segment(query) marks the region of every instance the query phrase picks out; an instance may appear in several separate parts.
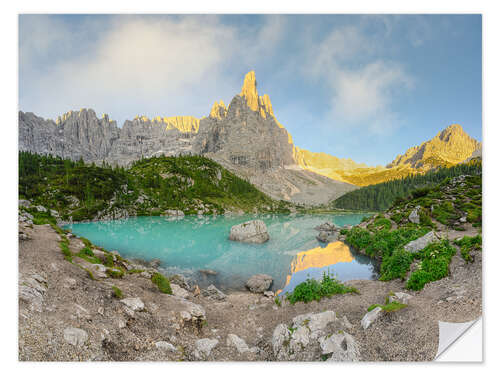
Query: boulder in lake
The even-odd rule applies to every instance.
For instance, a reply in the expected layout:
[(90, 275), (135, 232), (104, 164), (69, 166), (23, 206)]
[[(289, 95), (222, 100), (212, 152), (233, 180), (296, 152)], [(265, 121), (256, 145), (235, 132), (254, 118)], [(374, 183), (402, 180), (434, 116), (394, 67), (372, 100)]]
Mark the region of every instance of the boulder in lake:
[(268, 290), (270, 287), (273, 281), (272, 277), (270, 275), (262, 274), (256, 274), (258, 275), (254, 275), (246, 282), (246, 286), (251, 292), (258, 293), (262, 293)]
[(434, 231), (429, 232), (423, 236), (415, 240), (410, 242), (404, 246), (404, 249), (409, 252), (413, 253), (417, 252), (421, 250), (431, 243), (439, 241), (439, 239)]
[(324, 243), (328, 243), (338, 241), (339, 236), (339, 232), (334, 231), (330, 232), (326, 231), (321, 231), (316, 237), (317, 240)]
[(251, 243), (263, 243), (269, 240), (269, 235), (265, 223), (261, 220), (252, 220), (244, 223), (233, 226), (231, 229), (229, 237), (230, 240)]
[(326, 222), (322, 224), (315, 227), (314, 229), (318, 231), (328, 231), (326, 232), (334, 231), (339, 229), (334, 223)]

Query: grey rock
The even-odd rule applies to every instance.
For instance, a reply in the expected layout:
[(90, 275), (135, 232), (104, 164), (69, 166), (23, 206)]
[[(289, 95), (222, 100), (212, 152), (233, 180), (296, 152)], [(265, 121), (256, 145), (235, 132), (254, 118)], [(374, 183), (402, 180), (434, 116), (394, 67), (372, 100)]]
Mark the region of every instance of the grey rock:
[(394, 293), (394, 296), (389, 296), (389, 302), (393, 302), (394, 301), (399, 302), (403, 304), (408, 304), (409, 300), (414, 297), (413, 296), (409, 294), (402, 292), (398, 292)]
[(47, 209), (43, 206), (39, 205), (35, 207), (38, 212), (47, 212)]
[(256, 293), (262, 293), (268, 290), (270, 287), (273, 281), (272, 277), (270, 275), (262, 274), (256, 274), (258, 275), (254, 275), (246, 282), (246, 286), (251, 292)]
[(459, 219), (460, 223), (466, 223), (467, 221), (467, 217), (465, 216), (463, 217), (462, 217)]
[(95, 278), (102, 279), (108, 278), (108, 276), (106, 272), (107, 268), (104, 265), (100, 264), (90, 264), (86, 267), (92, 272), (92, 274)]
[(353, 337), (346, 332), (339, 334), (333, 334), (330, 336), (324, 336), (319, 339), (321, 349), (323, 355), (330, 355), (327, 361), (359, 361), (361, 357), (360, 352), (359, 346)]
[(382, 311), (382, 308), (377, 306), (374, 309), (369, 312), (365, 314), (361, 321), (361, 326), (365, 329), (367, 329), (380, 315)]
[(226, 342), (227, 345), (235, 347), (240, 354), (250, 351), (249, 347), (248, 346), (245, 341), (236, 335), (232, 334), (228, 334)]
[(419, 251), (426, 247), (428, 244), (439, 241), (439, 239), (434, 231), (429, 232), (423, 236), (415, 240), (410, 242), (404, 246), (404, 249), (409, 252), (414, 253)]
[(235, 225), (231, 228), (229, 239), (235, 241), (251, 243), (263, 243), (269, 240), (269, 235), (265, 223), (261, 220), (252, 220), (241, 224)]
[(194, 355), (196, 359), (208, 359), (208, 356), (209, 358), (211, 352), (219, 342), (217, 339), (202, 338), (204, 339), (200, 339), (195, 342), (195, 346)]
[(209, 269), (200, 269), (198, 272), (202, 273), (203, 275), (210, 276), (215, 276), (219, 273), (217, 271)]
[(178, 296), (182, 298), (185, 298), (189, 296), (189, 292), (184, 289), (176, 284), (170, 283), (173, 295)]
[(213, 284), (212, 284), (207, 287), (207, 288), (202, 290), (201, 293), (202, 295), (211, 299), (218, 300), (225, 300), (227, 296), (222, 292), (216, 288)]
[(41, 311), (42, 309), (44, 298), (47, 291), (47, 283), (46, 279), (42, 276), (38, 274), (34, 274), (29, 276), (20, 275), (19, 282), (19, 299), (27, 303), (32, 311)]
[(69, 327), (71, 328), (66, 328), (63, 333), (63, 334), (65, 341), (72, 345), (79, 347), (83, 345), (84, 345), (88, 338), (88, 334), (85, 330), (73, 327)]
[(159, 341), (155, 343), (155, 347), (162, 350), (176, 352), (177, 350), (174, 345), (166, 341)]
[(121, 304), (122, 303), (127, 307), (133, 311), (140, 311), (144, 310), (145, 306), (143, 302), (140, 298), (136, 297), (130, 297), (120, 300)]
[(419, 212), (420, 206), (418, 206), (410, 213), (409, 217), (409, 221), (413, 223), (419, 224), (420, 222)]
[(337, 241), (339, 237), (339, 232), (333, 232), (321, 231), (316, 237), (317, 240), (324, 243), (328, 243)]
[(339, 229), (334, 223), (328, 222), (326, 222), (314, 228), (314, 229), (318, 231), (324, 231), (328, 232), (337, 230)]
[(23, 199), (19, 199), (18, 204), (21, 207), (29, 207), (31, 206), (31, 202), (28, 200)]
[(275, 296), (274, 292), (270, 291), (264, 291), (263, 295), (264, 293), (264, 297), (265, 296), (269, 298), (274, 298)]

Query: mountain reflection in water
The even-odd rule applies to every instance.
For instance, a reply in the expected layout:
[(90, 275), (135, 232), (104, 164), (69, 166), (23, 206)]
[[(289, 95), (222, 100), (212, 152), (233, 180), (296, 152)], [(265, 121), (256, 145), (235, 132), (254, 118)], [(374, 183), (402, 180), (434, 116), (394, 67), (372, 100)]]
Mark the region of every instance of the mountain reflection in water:
[[(296, 254), (290, 265), (290, 274), (287, 276), (285, 285), (283, 289), (276, 292), (276, 294), (291, 292), (299, 284), (309, 278), (312, 278), (320, 280), (324, 274), (330, 274), (336, 276), (339, 280), (344, 281), (356, 279), (365, 279), (370, 278), (370, 274), (375, 275), (375, 270), (369, 258), (360, 254), (355, 255), (345, 243), (338, 241), (327, 244), (325, 247), (320, 246), (306, 251), (302, 251)], [(368, 266), (365, 268), (355, 267), (355, 265), (360, 263)]]

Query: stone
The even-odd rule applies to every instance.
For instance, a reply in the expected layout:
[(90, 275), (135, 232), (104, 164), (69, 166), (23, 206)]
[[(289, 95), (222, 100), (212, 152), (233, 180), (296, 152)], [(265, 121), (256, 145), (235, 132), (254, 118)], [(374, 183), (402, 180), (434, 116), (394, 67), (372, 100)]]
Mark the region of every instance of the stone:
[(339, 237), (339, 232), (333, 232), (321, 231), (316, 237), (317, 240), (324, 243), (328, 243), (337, 241)]
[(264, 291), (263, 295), (264, 293), (264, 297), (265, 296), (269, 298), (274, 298), (275, 296), (274, 292), (270, 291)]
[(80, 347), (80, 346), (84, 345), (88, 338), (88, 334), (85, 330), (73, 327), (69, 327), (71, 328), (66, 328), (63, 333), (63, 334), (65, 341), (74, 346)]
[(35, 207), (38, 212), (47, 212), (47, 209), (43, 206), (39, 205)]
[(127, 307), (133, 311), (141, 311), (145, 309), (145, 306), (143, 302), (140, 298), (136, 297), (130, 297), (120, 300), (121, 304), (122, 303)]
[(256, 274), (258, 275), (253, 275), (246, 283), (245, 285), (251, 292), (256, 293), (262, 293), (268, 290), (270, 287), (273, 281), (272, 277), (270, 275), (262, 274)]
[(172, 290), (173, 295), (185, 298), (189, 296), (189, 292), (187, 291), (181, 287), (175, 284), (171, 283), (170, 285)]
[(367, 329), (380, 315), (382, 311), (383, 311), (381, 307), (375, 307), (374, 309), (369, 312), (365, 314), (361, 321), (361, 325), (363, 329)]
[(42, 310), (42, 306), (45, 295), (47, 291), (47, 283), (46, 279), (42, 276), (38, 274), (33, 274), (29, 276), (20, 275), (19, 282), (19, 299), (29, 304), (31, 310), (40, 312)]
[(52, 209), (50, 209), (50, 212), (51, 216), (55, 218), (59, 218), (60, 217), (57, 211), (56, 211)]
[(404, 246), (404, 249), (409, 252), (414, 253), (419, 251), (426, 247), (428, 244), (439, 241), (439, 239), (434, 231), (429, 232), (423, 236), (415, 240), (410, 242)]
[(466, 223), (467, 221), (467, 217), (465, 216), (463, 217), (462, 217), (459, 219), (460, 223)]
[(410, 213), (409, 217), (409, 221), (416, 224), (419, 224), (420, 222), (419, 212), (420, 206), (418, 206)]
[(196, 297), (200, 295), (201, 293), (200, 289), (198, 285), (195, 285), (193, 293), (193, 296)]
[(334, 231), (339, 229), (334, 223), (328, 222), (326, 222), (314, 228), (314, 229), (318, 231), (328, 231), (326, 232)]
[(161, 260), (159, 259), (154, 259), (149, 262), (149, 266), (156, 269), (161, 265)]
[(200, 339), (195, 342), (195, 346), (194, 355), (196, 359), (208, 359), (212, 350), (216, 347), (219, 342), (217, 339), (216, 339), (202, 338), (204, 339)]
[(402, 292), (395, 292), (393, 296), (389, 296), (389, 302), (397, 301), (403, 304), (408, 304), (409, 300), (414, 297), (413, 296), (409, 294)]
[(31, 202), (28, 200), (23, 199), (19, 199), (18, 204), (18, 206), (25, 207), (29, 207), (31, 206)]
[(215, 276), (219, 273), (217, 271), (209, 269), (199, 269), (201, 270), (197, 271), (206, 276)]
[(330, 336), (324, 336), (319, 339), (319, 341), (323, 356), (324, 355), (330, 355), (327, 361), (359, 361), (361, 356), (359, 346), (353, 337), (349, 334), (344, 332), (340, 334), (333, 334)]
[(269, 240), (269, 235), (265, 223), (261, 220), (252, 220), (244, 223), (232, 226), (229, 237), (230, 240), (249, 243), (263, 243)]
[(236, 335), (232, 334), (228, 334), (226, 342), (227, 345), (235, 347), (240, 354), (250, 351), (249, 347), (248, 346), (245, 341)]
[(176, 352), (177, 350), (171, 343), (164, 341), (159, 341), (155, 343), (155, 347), (159, 349), (169, 351)]
[(92, 272), (93, 277), (101, 279), (108, 278), (108, 276), (106, 272), (107, 268), (104, 265), (100, 264), (90, 264), (86, 267)]
[(212, 283), (211, 285), (201, 291), (202, 295), (211, 299), (218, 300), (225, 300), (227, 296), (222, 292), (216, 288)]

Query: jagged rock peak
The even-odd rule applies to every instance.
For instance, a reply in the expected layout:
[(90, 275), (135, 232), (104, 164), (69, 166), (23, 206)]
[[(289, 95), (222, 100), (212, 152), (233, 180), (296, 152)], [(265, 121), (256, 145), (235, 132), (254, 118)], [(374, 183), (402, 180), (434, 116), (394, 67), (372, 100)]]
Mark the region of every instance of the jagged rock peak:
[(215, 102), (211, 109), (209, 117), (219, 119), (226, 117), (227, 113), (227, 109), (223, 101), (221, 99), (220, 102)]
[(252, 70), (245, 75), (244, 82), (239, 96), (245, 97), (248, 107), (254, 111), (257, 111), (259, 108), (259, 101), (257, 89), (257, 84), (255, 74), (256, 73)]
[(78, 111), (75, 111), (71, 110), (58, 117), (56, 121), (56, 124), (60, 124), (72, 117), (76, 117), (89, 116), (93, 118), (97, 118), (95, 111), (92, 109), (83, 108)]
[(169, 130), (176, 129), (183, 133), (198, 133), (200, 120), (192, 116), (181, 116), (165, 117), (157, 116), (150, 120), (147, 116), (141, 115), (143, 116), (136, 116), (133, 120), (139, 122), (146, 123), (150, 122), (165, 125), (165, 130)]

